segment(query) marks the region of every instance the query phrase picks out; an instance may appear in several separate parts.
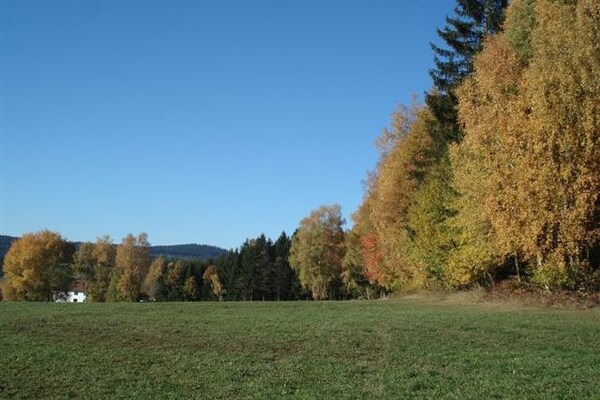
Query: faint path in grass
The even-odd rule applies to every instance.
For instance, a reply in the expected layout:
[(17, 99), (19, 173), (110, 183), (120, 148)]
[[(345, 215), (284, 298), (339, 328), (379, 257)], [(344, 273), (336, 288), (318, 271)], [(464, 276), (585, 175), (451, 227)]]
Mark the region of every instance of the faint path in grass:
[(76, 305), (0, 303), (0, 362), (6, 367), (0, 375), (0, 398), (318, 398), (593, 398), (600, 392), (597, 381), (600, 371), (600, 316), (599, 310), (568, 311), (533, 308), (508, 309), (409, 299), (388, 301), (239, 303), (80, 304)]

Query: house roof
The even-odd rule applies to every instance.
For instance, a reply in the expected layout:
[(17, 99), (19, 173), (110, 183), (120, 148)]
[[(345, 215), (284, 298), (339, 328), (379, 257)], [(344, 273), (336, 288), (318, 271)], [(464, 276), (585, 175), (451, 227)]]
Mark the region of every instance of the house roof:
[(81, 292), (85, 292), (87, 291), (85, 287), (84, 281), (83, 281), (79, 279), (74, 279), (71, 283), (69, 290), (72, 291)]

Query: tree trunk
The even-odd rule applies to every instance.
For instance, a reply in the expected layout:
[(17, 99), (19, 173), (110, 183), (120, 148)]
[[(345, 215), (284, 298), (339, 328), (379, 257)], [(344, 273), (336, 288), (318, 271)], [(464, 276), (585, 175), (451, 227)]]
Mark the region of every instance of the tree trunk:
[(520, 268), (518, 258), (516, 252), (514, 255), (514, 260), (517, 277), (517, 280), (520, 284), (521, 282)]

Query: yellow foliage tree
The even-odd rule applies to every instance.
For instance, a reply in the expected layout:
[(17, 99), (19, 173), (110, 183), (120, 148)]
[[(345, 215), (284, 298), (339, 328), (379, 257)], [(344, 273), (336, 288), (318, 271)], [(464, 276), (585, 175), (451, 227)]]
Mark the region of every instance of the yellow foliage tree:
[(210, 265), (205, 271), (203, 275), (203, 280), (205, 285), (209, 287), (212, 294), (220, 301), (222, 301), (225, 294), (224, 288), (220, 280), (217, 269), (214, 265)]
[[(433, 142), (428, 130), (432, 117), (427, 108), (413, 110), (414, 116), (407, 117), (406, 112), (397, 112), (392, 115), (392, 127), (400, 128), (404, 130), (395, 134), (398, 138), (392, 150), (382, 156), (377, 172), (375, 186), (371, 196), (370, 216), (383, 257), (381, 264), (383, 279), (388, 287), (400, 286), (416, 288), (425, 286), (425, 272), (421, 266), (414, 263), (408, 256), (410, 241), (408, 234), (408, 211), (414, 203), (415, 194), (431, 161)], [(411, 123), (403, 123), (407, 118)]]
[(291, 267), (297, 272), (301, 285), (311, 292), (314, 299), (319, 300), (332, 297), (332, 284), (337, 281), (341, 281), (342, 264), (345, 252), (343, 224), (344, 220), (341, 215), (341, 208), (338, 204), (330, 206), (322, 206), (318, 209), (311, 212), (309, 216), (302, 220), (298, 229), (292, 240), (289, 259)]
[(89, 296), (91, 301), (107, 301), (107, 295), (110, 283), (111, 275), (116, 263), (116, 248), (110, 236), (106, 235), (98, 238), (95, 244), (92, 252), (92, 256), (95, 262), (95, 275), (93, 280), (87, 287)]
[(152, 262), (142, 284), (142, 292), (146, 294), (150, 298), (148, 299), (154, 300), (158, 290), (159, 286), (159, 279), (163, 274), (167, 267), (167, 263), (165, 259), (160, 257), (152, 261)]
[[(455, 238), (457, 245), (450, 255), (446, 272), (446, 279), (451, 286), (465, 286), (484, 280), (493, 280), (493, 271), (501, 265), (505, 256), (517, 253), (519, 246), (515, 229), (520, 230), (525, 221), (516, 222), (517, 196), (522, 196), (514, 150), (523, 146), (523, 136), (514, 122), (524, 113), (520, 98), (519, 83), (525, 66), (514, 50), (501, 35), (487, 40), (484, 51), (475, 58), (475, 74), (466, 80), (459, 92), (459, 116), (464, 128), (465, 135), (461, 144), (452, 146), (451, 151), (454, 173), (454, 184), (459, 196), (454, 205), (458, 215), (449, 221), (456, 234)], [(500, 216), (512, 218), (513, 226), (498, 227)]]
[(13, 242), (5, 258), (3, 267), (4, 275), (2, 282), (2, 292), (4, 300), (31, 301), (52, 301), (54, 292), (67, 292), (71, 278), (71, 272), (69, 264), (73, 253), (73, 247), (57, 233), (45, 230), (40, 232), (27, 234)]
[(121, 244), (117, 247), (116, 256), (116, 270), (118, 270), (118, 279), (116, 283), (116, 299), (122, 301), (136, 301), (141, 293), (141, 288), (142, 282), (146, 275), (150, 263), (149, 250), (149, 245), (146, 233), (141, 233), (136, 237), (130, 234), (124, 238)]
[(348, 249), (349, 254), (346, 256), (356, 259), (354, 262), (362, 266), (362, 272), (369, 282), (385, 286), (387, 282), (383, 272), (382, 258), (383, 259), (382, 251), (378, 242), (378, 236), (372, 220), (372, 208), (374, 197), (373, 193), (376, 188), (376, 173), (370, 173), (365, 183), (365, 194), (362, 202), (358, 209), (352, 216), (353, 223), (351, 240), (349, 241), (352, 247), (352, 241), (356, 235), (358, 242), (358, 249)]
[(183, 290), (184, 298), (187, 300), (194, 300), (198, 299), (200, 292), (198, 285), (194, 276), (189, 276), (185, 281), (183, 286)]
[[(485, 260), (475, 260), (479, 268), (494, 258), (512, 255), (516, 261), (520, 256), (529, 263), (536, 279), (547, 287), (571, 285), (585, 278), (585, 272), (591, 268), (590, 250), (598, 246), (600, 227), (600, 119), (600, 2), (596, 0), (582, 0), (571, 2), (519, 0), (510, 5), (505, 33), (489, 41), (484, 51), (475, 62), (476, 74), (465, 83), (460, 94), (460, 117), (465, 126), (465, 141), (453, 152), (460, 189), (473, 204), (463, 204), (463, 215), (470, 212), (476, 219), (476, 204), (480, 204), (486, 215), (477, 226), (484, 228), (469, 235), (489, 237), (496, 248), (488, 249)], [(458, 272), (469, 270), (469, 263), (453, 265)], [(481, 179), (479, 187), (474, 182)]]
[(536, 9), (536, 27), (532, 33), (532, 46), (535, 51), (523, 80), (523, 95), (529, 111), (525, 133), (528, 146), (522, 156), (523, 172), (522, 185), (530, 200), (525, 207), (529, 222), (527, 236), (523, 243), (524, 252), (530, 257), (536, 259), (536, 276), (540, 282), (548, 286), (569, 284), (569, 280), (581, 270), (586, 268), (588, 249), (597, 245), (600, 231), (600, 200), (600, 67), (600, 2), (596, 0), (579, 0), (576, 4), (539, 0)]

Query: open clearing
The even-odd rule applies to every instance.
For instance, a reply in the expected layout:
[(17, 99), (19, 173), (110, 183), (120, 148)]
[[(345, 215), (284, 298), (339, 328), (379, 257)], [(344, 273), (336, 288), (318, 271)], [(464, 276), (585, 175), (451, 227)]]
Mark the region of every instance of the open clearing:
[(406, 299), (400, 300), (334, 302), (223, 303), (65, 304), (0, 303), (0, 398), (267, 398), (282, 397), (317, 398), (600, 398), (600, 310), (570, 311), (536, 308), (471, 305)]

